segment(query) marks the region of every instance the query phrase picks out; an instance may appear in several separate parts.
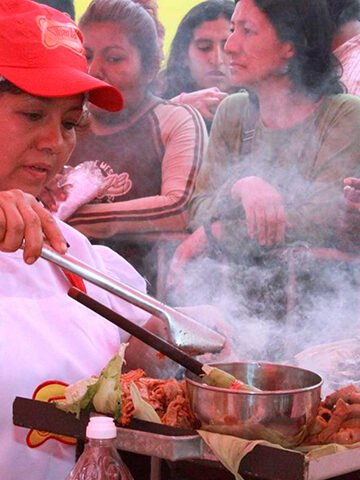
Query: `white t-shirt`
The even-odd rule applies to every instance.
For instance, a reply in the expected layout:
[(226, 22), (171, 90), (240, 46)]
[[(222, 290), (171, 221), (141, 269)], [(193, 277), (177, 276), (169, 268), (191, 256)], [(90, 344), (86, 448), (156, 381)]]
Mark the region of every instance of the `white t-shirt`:
[[(18, 480), (24, 478), (39, 480), (60, 480), (65, 478), (74, 463), (75, 448), (51, 439), (38, 448), (29, 448), (26, 444), (28, 429), (12, 426), (12, 405), (16, 396), (31, 398), (37, 386), (47, 380), (58, 380), (69, 384), (98, 373), (118, 350), (120, 341), (128, 340), (128, 334), (69, 297), (67, 293), (70, 284), (60, 268), (42, 259), (29, 266), (23, 262), (22, 251), (12, 253), (0, 253), (0, 361), (1, 365), (0, 396), (0, 477), (5, 480)], [(98, 269), (140, 290), (145, 291), (145, 281), (124, 259), (105, 247), (92, 246), (84, 236), (66, 224), (59, 222), (64, 235), (70, 245), (69, 254)], [(149, 318), (149, 314), (85, 281), (88, 294), (138, 324), (142, 324)]]

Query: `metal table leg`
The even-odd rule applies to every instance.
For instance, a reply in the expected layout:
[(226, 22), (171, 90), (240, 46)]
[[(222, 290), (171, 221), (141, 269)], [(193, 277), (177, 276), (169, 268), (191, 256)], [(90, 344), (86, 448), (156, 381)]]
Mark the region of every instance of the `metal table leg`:
[(161, 480), (161, 458), (152, 456), (151, 459), (151, 467), (150, 480)]

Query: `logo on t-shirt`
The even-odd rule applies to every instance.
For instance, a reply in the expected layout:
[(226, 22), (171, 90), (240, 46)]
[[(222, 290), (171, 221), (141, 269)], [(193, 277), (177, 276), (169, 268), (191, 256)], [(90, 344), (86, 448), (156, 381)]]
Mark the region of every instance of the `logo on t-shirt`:
[[(69, 385), (60, 381), (55, 380), (44, 382), (37, 387), (34, 392), (32, 397), (33, 399), (48, 402), (54, 402), (65, 398), (64, 395), (65, 388)], [(27, 445), (31, 448), (35, 448), (39, 447), (48, 440), (52, 439), (68, 445), (76, 445), (76, 439), (74, 438), (33, 429), (31, 429), (26, 438)]]

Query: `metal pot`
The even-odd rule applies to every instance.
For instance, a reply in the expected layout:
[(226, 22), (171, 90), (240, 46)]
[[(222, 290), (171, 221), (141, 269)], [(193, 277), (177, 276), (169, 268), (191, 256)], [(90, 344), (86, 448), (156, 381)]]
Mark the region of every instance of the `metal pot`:
[(319, 406), (322, 380), (320, 376), (311, 371), (292, 366), (271, 363), (257, 362), (237, 362), (239, 363), (212, 364), (226, 371), (248, 384), (258, 388), (262, 391), (237, 391), (209, 386), (202, 383), (200, 378), (188, 371), (186, 373), (186, 384), (191, 407), (194, 414), (201, 423), (202, 429), (249, 439), (262, 439), (288, 447), (296, 446), (301, 443), (307, 432), (309, 426), (315, 417)]

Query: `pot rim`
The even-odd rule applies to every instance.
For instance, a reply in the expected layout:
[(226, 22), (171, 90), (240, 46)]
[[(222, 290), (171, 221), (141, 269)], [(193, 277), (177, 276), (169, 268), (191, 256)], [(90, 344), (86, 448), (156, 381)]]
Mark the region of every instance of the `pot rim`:
[(256, 396), (263, 396), (278, 395), (276, 396), (308, 392), (321, 388), (323, 381), (322, 377), (317, 373), (307, 369), (293, 365), (272, 362), (258, 361), (240, 361), (236, 362), (223, 362), (209, 363), (208, 365), (220, 368), (221, 366), (235, 364), (240, 364), (264, 366), (265, 365), (283, 367), (290, 369), (303, 371), (312, 375), (318, 378), (318, 382), (306, 387), (302, 387), (294, 389), (276, 390), (263, 390), (259, 391), (241, 390), (232, 390), (228, 388), (217, 387), (208, 385), (189, 377), (188, 375), (194, 376), (196, 375), (186, 369), (185, 374), (185, 379), (186, 383), (205, 390), (224, 393), (225, 392), (231, 395)]

